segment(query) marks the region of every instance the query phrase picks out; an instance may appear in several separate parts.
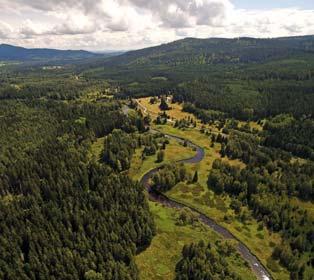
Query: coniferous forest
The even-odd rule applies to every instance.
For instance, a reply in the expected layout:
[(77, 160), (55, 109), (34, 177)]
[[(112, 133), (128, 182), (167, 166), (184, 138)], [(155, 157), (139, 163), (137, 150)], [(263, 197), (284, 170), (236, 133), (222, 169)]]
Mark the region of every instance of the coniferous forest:
[[(314, 280), (314, 80), (314, 36), (304, 36), (278, 39), (186, 39), (156, 47), (108, 57), (84, 54), (79, 60), (38, 58), (35, 62), (20, 58), (19, 63), (7, 61), (0, 68), (0, 280), (42, 280), (47, 279), (111, 280), (152, 279), (144, 276), (159, 268), (154, 279), (200, 280), (205, 279), (261, 279), (245, 257), (239, 253), (237, 243), (246, 247), (273, 279)], [(234, 240), (224, 240), (223, 235), (201, 221), (200, 213), (227, 231)], [(152, 200), (152, 193), (162, 195), (162, 200)], [(170, 239), (174, 237), (177, 242), (172, 248)], [(160, 259), (162, 245), (167, 248)], [(54, 63), (59, 67), (49, 68)], [(151, 172), (151, 178), (144, 177)]]
[(122, 133), (136, 130), (136, 124), (121, 113), (119, 103), (114, 101), (102, 104), (67, 104), (56, 101), (7, 101), (1, 104), (1, 174), (0, 181), (1, 189), (0, 212), (1, 244), (0, 279), (96, 279), (94, 275), (101, 275), (101, 279), (136, 279), (139, 275), (133, 259), (135, 253), (149, 245), (154, 233), (154, 224), (141, 186), (115, 171), (114, 166), (106, 165), (89, 156), (89, 147), (96, 137), (104, 136), (120, 128)]

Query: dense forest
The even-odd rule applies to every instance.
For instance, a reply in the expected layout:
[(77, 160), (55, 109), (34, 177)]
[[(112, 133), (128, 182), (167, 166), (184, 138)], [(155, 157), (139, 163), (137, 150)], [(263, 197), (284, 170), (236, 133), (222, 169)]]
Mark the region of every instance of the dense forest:
[(289, 113), (299, 118), (305, 115), (313, 115), (314, 102), (313, 95), (314, 63), (313, 54), (314, 36), (309, 36), (268, 39), (241, 38), (237, 39), (197, 39), (189, 38), (160, 46), (137, 51), (129, 52), (100, 63), (98, 68), (85, 70), (80, 68), (86, 77), (95, 79), (102, 78), (114, 79), (120, 86), (119, 97), (152, 96), (172, 93), (175, 101), (192, 103), (199, 109), (208, 110), (212, 113), (217, 111), (239, 119), (256, 119), (273, 116), (284, 113)]
[[(152, 190), (167, 193), (179, 183), (191, 186), (198, 184), (200, 174), (184, 165), (166, 162), (168, 139), (161, 134), (149, 132), (149, 126), (165, 125), (172, 131), (194, 131), (206, 135), (206, 148), (216, 149), (219, 157), (205, 168), (204, 188), (217, 198), (228, 198), (233, 215), (243, 224), (250, 214), (261, 228), (267, 228), (270, 233), (278, 233), (283, 241), (272, 248), (271, 268), (273, 272), (284, 266), (289, 271), (291, 280), (313, 279), (314, 251), (313, 213), (303, 205), (312, 205), (314, 198), (314, 36), (271, 39), (240, 38), (236, 39), (186, 39), (156, 47), (127, 53), (108, 58), (83, 52), (73, 53), (71, 60), (61, 58), (51, 61), (31, 55), (37, 62), (4, 63), (0, 69), (0, 278), (5, 280), (26, 279), (139, 279), (140, 274), (134, 260), (135, 255), (147, 248), (157, 232), (143, 186), (126, 176), (135, 155), (141, 163), (152, 162), (160, 167), (151, 179)], [(199, 243), (185, 245), (175, 269), (176, 279), (241, 279), (229, 264), (240, 258), (229, 243)], [(156, 118), (141, 113), (133, 99), (139, 97), (149, 97), (152, 104), (158, 103), (158, 109), (162, 110)], [(182, 112), (195, 115), (168, 121), (173, 105), (182, 104)], [(93, 155), (94, 144), (101, 140), (100, 156)], [(170, 95), (173, 104), (167, 100)]]
[(299, 37), (292, 37), (265, 39), (249, 38), (245, 37), (232, 39), (216, 38), (203, 39), (187, 38), (159, 46), (128, 52), (113, 59), (109, 59), (104, 63), (112, 66), (123, 65), (134, 65), (138, 64), (142, 65), (157, 66), (161, 64), (173, 65), (188, 64), (203, 65), (201, 64), (238, 63), (247, 63), (268, 61), (305, 53), (311, 53), (314, 49), (313, 40), (313, 36), (301, 36)]
[[(290, 153), (273, 147), (268, 139), (271, 134), (268, 130), (265, 136), (232, 129), (222, 142), (221, 154), (232, 159), (241, 159), (247, 166), (243, 169), (232, 166), (219, 160), (215, 161), (208, 177), (208, 186), (218, 194), (227, 193), (234, 199), (232, 206), (235, 212), (241, 217), (241, 206), (248, 206), (253, 212), (255, 218), (275, 232), (281, 232), (284, 238), (283, 244), (274, 250), (274, 256), (292, 272), (292, 279), (304, 279), (303, 274), (307, 267), (313, 267), (313, 220), (307, 211), (291, 203), (290, 198), (297, 197), (305, 201), (314, 201), (314, 182), (313, 178), (314, 166), (313, 161), (306, 161), (294, 160)], [(306, 142), (306, 135), (310, 135), (312, 131), (308, 130), (301, 139)], [(289, 137), (285, 137), (285, 141), (289, 141)], [(267, 147), (262, 144), (266, 141)], [(286, 130), (287, 136), (290, 130)]]
[(96, 279), (94, 275), (102, 279), (137, 279), (138, 272), (133, 260), (133, 255), (149, 244), (154, 234), (154, 227), (142, 187), (125, 176), (114, 171), (111, 167), (88, 158), (89, 148), (94, 138), (104, 136), (116, 129), (128, 131), (136, 129), (136, 124), (122, 113), (118, 103), (112, 102), (99, 104), (63, 103), (55, 101), (6, 101), (1, 104), (0, 128), (1, 132), (1, 174), (0, 178), (1, 192), (0, 206), (1, 210), (0, 227), (1, 234), (0, 279)]
[(176, 270), (176, 280), (186, 280), (190, 279), (201, 280), (205, 279), (230, 280), (238, 280), (243, 279), (237, 275), (232, 270), (229, 266), (227, 259), (231, 256), (236, 254), (234, 247), (231, 244), (225, 243), (210, 244), (212, 243), (205, 244), (202, 240), (197, 244), (193, 244), (185, 245), (182, 251), (182, 259), (177, 263)]
[(152, 188), (156, 191), (166, 191), (170, 189), (178, 183), (186, 180), (190, 177), (184, 165), (172, 164), (174, 165), (166, 165), (157, 172), (159, 173), (154, 174), (154, 175), (152, 179)]
[(279, 115), (274, 118), (267, 121), (265, 125), (265, 129), (269, 132), (265, 140), (265, 145), (271, 147), (280, 148), (292, 153), (297, 156), (314, 160), (314, 145), (313, 141), (314, 137), (314, 122), (312, 118), (307, 118), (295, 119), (294, 117), (287, 115)]

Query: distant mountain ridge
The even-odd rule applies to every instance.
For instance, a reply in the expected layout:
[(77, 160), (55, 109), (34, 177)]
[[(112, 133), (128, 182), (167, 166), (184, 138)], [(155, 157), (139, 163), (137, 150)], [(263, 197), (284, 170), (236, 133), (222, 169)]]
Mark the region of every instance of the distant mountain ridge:
[(158, 46), (128, 52), (107, 60), (105, 64), (118, 66), (125, 65), (158, 65), (165, 64), (169, 65), (188, 64), (234, 63), (262, 62), (267, 60), (287, 57), (301, 53), (314, 53), (314, 36), (301, 36), (297, 37), (287, 37), (263, 39), (244, 37), (230, 39), (218, 38), (201, 39), (191, 38), (187, 38)]
[(0, 60), (6, 61), (10, 60), (25, 61), (48, 60), (70, 60), (85, 59), (98, 57), (105, 56), (102, 54), (98, 54), (82, 50), (62, 50), (43, 48), (35, 48), (29, 49), (21, 47), (14, 46), (6, 44), (0, 44)]
[(86, 60), (96, 66), (120, 66), (145, 65), (149, 66), (160, 65), (176, 65), (195, 64), (193, 65), (224, 63), (240, 63), (261, 62), (273, 59), (280, 59), (306, 53), (314, 54), (314, 34), (309, 36), (287, 37), (263, 39), (246, 37), (235, 38), (231, 39), (221, 38), (210, 38), (206, 39), (188, 38), (152, 47), (126, 52), (101, 53), (99, 52), (95, 53), (83, 50), (62, 50), (42, 48), (43, 49), (30, 49), (4, 44), (0, 44), (0, 60), (35, 61), (48, 60), (53, 61), (82, 60)]

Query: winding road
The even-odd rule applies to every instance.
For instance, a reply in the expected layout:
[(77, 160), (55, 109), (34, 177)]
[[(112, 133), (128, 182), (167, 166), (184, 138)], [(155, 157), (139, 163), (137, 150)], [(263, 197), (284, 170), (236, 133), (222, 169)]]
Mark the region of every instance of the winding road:
[[(141, 184), (145, 187), (148, 192), (150, 200), (157, 202), (167, 207), (179, 209), (188, 208), (199, 216), (199, 220), (208, 226), (213, 230), (219, 234), (225, 239), (234, 240), (238, 243), (237, 249), (243, 259), (247, 261), (258, 280), (269, 280), (273, 279), (264, 266), (250, 250), (247, 246), (236, 237), (228, 230), (222, 226), (218, 224), (212, 219), (202, 213), (198, 210), (192, 207), (176, 201), (168, 197), (164, 194), (159, 192), (153, 191), (150, 184), (150, 180), (153, 175), (164, 166), (160, 166), (150, 170), (144, 174), (140, 181)], [(164, 134), (168, 138), (173, 139), (179, 142), (186, 142), (188, 146), (192, 147), (196, 152), (194, 156), (186, 159), (175, 161), (178, 163), (191, 164), (195, 164), (201, 162), (205, 155), (204, 149), (196, 144), (186, 139), (173, 135), (163, 133), (153, 129), (150, 130), (151, 133), (160, 133)], [(123, 112), (126, 113), (129, 111), (125, 105), (123, 108)]]

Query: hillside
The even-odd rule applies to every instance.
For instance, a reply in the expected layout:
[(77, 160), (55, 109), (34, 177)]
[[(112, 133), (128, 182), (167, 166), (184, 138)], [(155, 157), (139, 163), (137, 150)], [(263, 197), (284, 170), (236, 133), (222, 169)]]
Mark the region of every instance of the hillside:
[(45, 49), (29, 49), (10, 45), (4, 44), (0, 44), (0, 60), (6, 61), (10, 60), (25, 61), (51, 60), (70, 60), (83, 59), (99, 57), (103, 56), (103, 55), (92, 53), (87, 51), (79, 50), (67, 50)]
[[(273, 116), (283, 113), (289, 113), (299, 117), (303, 115), (314, 115), (314, 86), (313, 82), (314, 72), (314, 36), (301, 36), (266, 39), (245, 38), (231, 39), (224, 39), (220, 38), (202, 39), (188, 38), (159, 46), (130, 52), (104, 60), (95, 59), (100, 63), (89, 63), (89, 67), (78, 70), (83, 77), (99, 79), (109, 79), (118, 83), (121, 87), (120, 97), (141, 97), (162, 94), (166, 92), (173, 93), (175, 100), (181, 102), (190, 102), (200, 109), (220, 111), (226, 113), (230, 116), (242, 119)], [(198, 113), (204, 115), (204, 111)]]
[(129, 52), (109, 60), (105, 64), (112, 65), (158, 65), (165, 64), (169, 65), (192, 64), (234, 63), (238, 63), (261, 62), (273, 59), (283, 58), (288, 56), (314, 52), (314, 36), (302, 36), (300, 37), (288, 37), (268, 39), (242, 38), (229, 39), (217, 38), (201, 39), (189, 38), (158, 46)]

